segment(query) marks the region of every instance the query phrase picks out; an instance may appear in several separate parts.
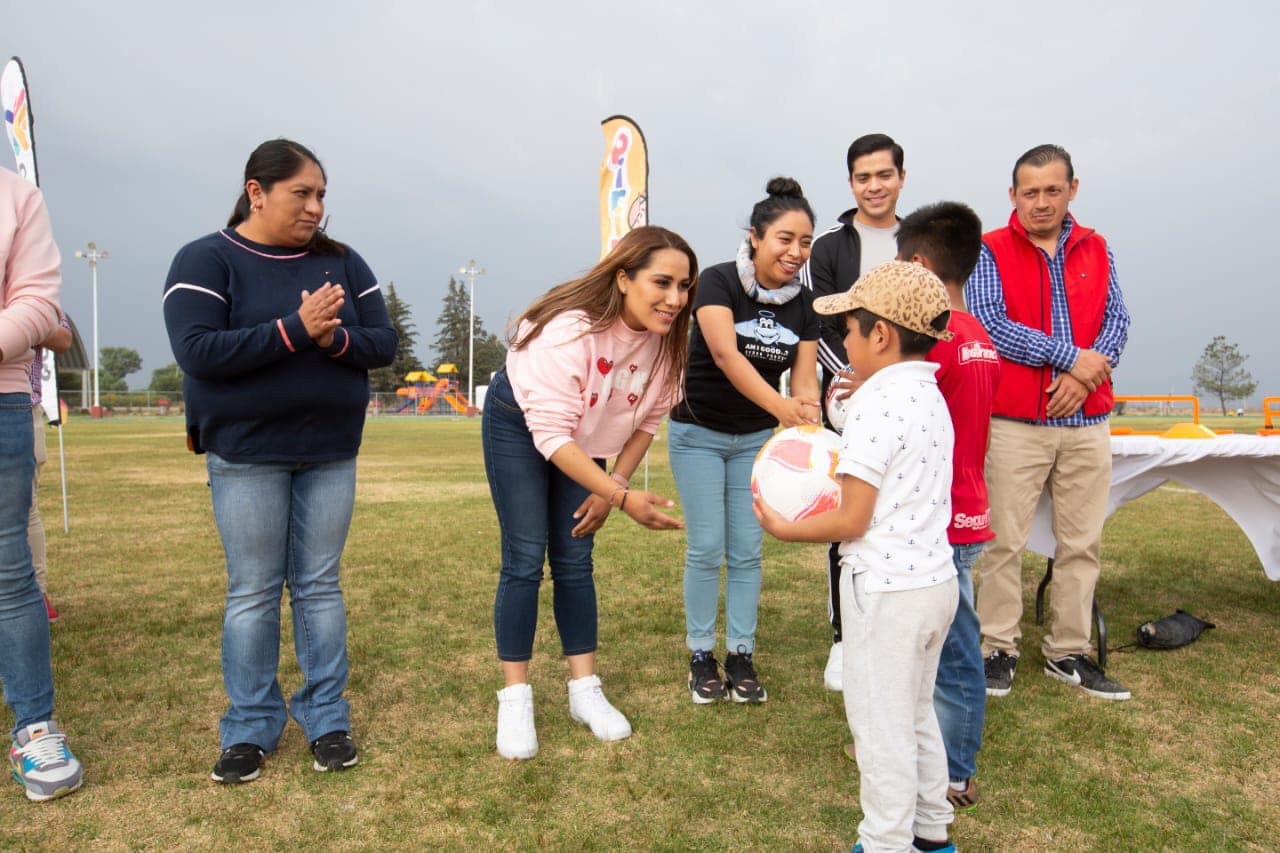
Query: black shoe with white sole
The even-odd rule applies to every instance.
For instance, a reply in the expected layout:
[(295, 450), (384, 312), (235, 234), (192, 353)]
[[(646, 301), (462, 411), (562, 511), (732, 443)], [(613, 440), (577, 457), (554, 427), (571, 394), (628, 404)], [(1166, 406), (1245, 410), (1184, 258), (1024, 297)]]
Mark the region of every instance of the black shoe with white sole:
[(984, 670), (986, 682), (986, 695), (994, 697), (1004, 697), (1010, 693), (1013, 679), (1015, 674), (1018, 656), (1009, 654), (1003, 651), (998, 650), (993, 652), (984, 659)]
[(234, 744), (223, 750), (210, 775), (213, 781), (229, 784), (248, 782), (258, 778), (265, 751), (255, 744), (245, 742)]
[(717, 660), (711, 651), (697, 651), (691, 655), (688, 685), (692, 701), (697, 704), (711, 704), (726, 697), (725, 683), (721, 676)]
[(311, 744), (311, 749), (314, 759), (313, 767), (315, 771), (326, 772), (332, 770), (342, 770), (358, 764), (358, 756), (356, 744), (347, 731), (334, 731), (320, 737)]
[(726, 656), (725, 675), (730, 697), (735, 703), (761, 703), (767, 701), (767, 693), (759, 681), (754, 669), (751, 653), (730, 653)]
[(1102, 669), (1091, 658), (1083, 654), (1075, 654), (1047, 661), (1044, 670), (1047, 675), (1068, 684), (1077, 686), (1086, 693), (1098, 698), (1110, 700), (1129, 700), (1132, 694), (1120, 684), (1107, 677)]

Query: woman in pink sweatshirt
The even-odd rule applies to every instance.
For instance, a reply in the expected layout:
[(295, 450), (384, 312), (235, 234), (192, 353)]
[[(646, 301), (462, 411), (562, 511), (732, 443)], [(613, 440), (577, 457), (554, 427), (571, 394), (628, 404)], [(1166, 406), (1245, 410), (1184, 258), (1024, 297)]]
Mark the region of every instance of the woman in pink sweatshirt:
[(10, 756), (14, 778), (24, 786), (28, 799), (42, 802), (79, 789), (83, 778), (82, 766), (69, 749), (66, 736), (53, 720), (54, 688), (50, 657), (49, 622), (44, 600), (34, 574), (27, 534), (35, 461), (29, 368), (33, 348), (57, 328), (60, 282), (60, 259), (41, 192), (11, 171), (0, 169), (0, 684), (14, 719)]
[[(502, 566), (494, 607), (495, 634), (506, 687), (499, 692), (497, 751), (508, 759), (528, 759), (538, 752), (529, 675), (544, 557), (551, 567), (555, 619), (569, 667), (569, 712), (605, 741), (630, 737), (630, 723), (604, 697), (595, 669), (597, 614), (592, 558), (593, 535), (615, 508), (650, 529), (677, 529), (684, 525), (655, 508), (675, 506), (670, 500), (629, 487), (629, 478), (644, 456), (665, 411), (677, 400), (686, 363), (691, 301), (697, 282), (697, 260), (686, 240), (666, 229), (647, 225), (630, 231), (589, 273), (546, 292), (519, 317), (505, 366), (492, 381), (485, 399), (482, 435), (486, 471), (501, 530)], [(613, 471), (606, 474), (605, 459), (616, 456)]]

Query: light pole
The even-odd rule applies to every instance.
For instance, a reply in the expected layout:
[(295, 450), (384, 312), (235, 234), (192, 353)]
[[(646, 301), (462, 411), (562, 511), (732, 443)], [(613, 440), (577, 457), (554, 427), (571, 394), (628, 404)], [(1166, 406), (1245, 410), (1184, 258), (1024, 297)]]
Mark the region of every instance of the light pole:
[(474, 408), (474, 304), (475, 282), (477, 276), (487, 274), (485, 270), (477, 266), (475, 260), (471, 259), (466, 266), (460, 268), (459, 273), (468, 278), (470, 289), (469, 330), (468, 393), (468, 415)]
[(100, 260), (108, 259), (109, 255), (105, 250), (99, 251), (94, 242), (89, 242), (86, 250), (77, 250), (74, 257), (87, 260), (91, 269), (92, 285), (93, 364), (93, 401), (91, 411), (91, 417), (100, 418), (102, 414), (99, 396), (99, 359), (100, 355), (98, 337), (98, 301), (97, 294), (98, 272), (97, 267)]

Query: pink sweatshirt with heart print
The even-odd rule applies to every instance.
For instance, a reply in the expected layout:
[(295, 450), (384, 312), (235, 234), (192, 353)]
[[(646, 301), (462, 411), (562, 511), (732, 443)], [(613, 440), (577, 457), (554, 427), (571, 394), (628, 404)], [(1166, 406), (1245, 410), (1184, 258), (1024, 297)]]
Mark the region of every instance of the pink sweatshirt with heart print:
[(59, 253), (53, 238), (50, 223), (41, 191), (12, 171), (0, 168), (0, 318), (0, 393), (30, 392), (29, 365), (33, 356), (32, 348), (47, 337), (59, 324), (58, 304), (61, 282)]
[[(519, 350), (510, 350), (506, 362), (507, 375), (537, 449), (547, 460), (564, 444), (574, 441), (592, 458), (614, 457), (634, 432), (640, 430), (653, 434), (676, 399), (664, 389), (665, 369), (650, 382), (663, 337), (653, 332), (632, 330), (620, 320), (600, 333), (586, 333), (590, 323), (583, 311), (568, 311), (550, 320), (539, 336)], [(517, 337), (529, 327), (522, 322)]]

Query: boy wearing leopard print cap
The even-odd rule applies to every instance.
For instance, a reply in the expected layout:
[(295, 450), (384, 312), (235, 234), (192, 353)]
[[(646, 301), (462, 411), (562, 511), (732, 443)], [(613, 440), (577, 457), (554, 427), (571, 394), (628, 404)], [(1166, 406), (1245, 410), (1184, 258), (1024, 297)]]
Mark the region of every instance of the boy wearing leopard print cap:
[(840, 540), (842, 620), (846, 642), (843, 694), (847, 718), (855, 740), (863, 816), (856, 851), (955, 850), (946, 837), (954, 812), (947, 798), (948, 768), (933, 704), (934, 682), (941, 650), (958, 603), (958, 586), (948, 538), (954, 436), (951, 419), (927, 354), (937, 340), (949, 340), (950, 299), (940, 279), (920, 265), (896, 260), (872, 269), (848, 291), (814, 301), (818, 314), (845, 314), (847, 334), (844, 342), (852, 369), (864, 381), (850, 399), (837, 472), (841, 476), (842, 502), (837, 510), (790, 523), (759, 501), (753, 506), (763, 528), (781, 540), (819, 543)]

